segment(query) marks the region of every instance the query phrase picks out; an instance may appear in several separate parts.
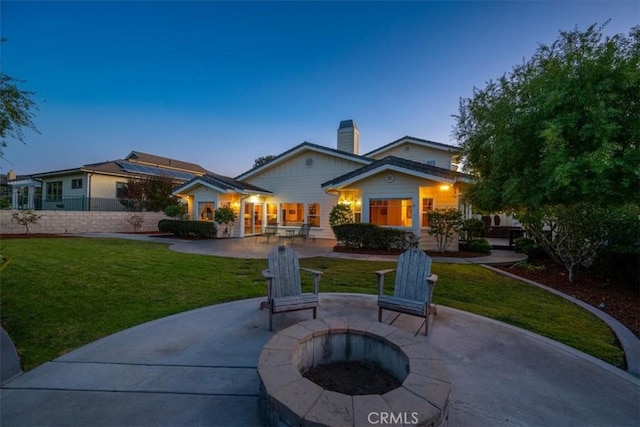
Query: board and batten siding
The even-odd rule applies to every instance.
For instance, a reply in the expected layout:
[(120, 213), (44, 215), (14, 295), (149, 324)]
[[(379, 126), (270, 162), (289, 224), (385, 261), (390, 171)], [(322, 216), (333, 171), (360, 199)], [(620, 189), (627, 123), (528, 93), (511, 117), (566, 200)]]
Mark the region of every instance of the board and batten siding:
[(265, 203), (303, 203), (308, 211), (308, 203), (320, 203), (320, 227), (312, 227), (310, 233), (313, 237), (333, 239), (334, 235), (329, 225), (329, 214), (331, 210), (338, 202), (338, 195), (328, 194), (321, 188), (321, 184), (343, 174), (347, 173), (362, 166), (363, 164), (311, 150), (307, 150), (287, 160), (245, 180), (249, 183), (273, 192), (274, 196), (266, 197)]

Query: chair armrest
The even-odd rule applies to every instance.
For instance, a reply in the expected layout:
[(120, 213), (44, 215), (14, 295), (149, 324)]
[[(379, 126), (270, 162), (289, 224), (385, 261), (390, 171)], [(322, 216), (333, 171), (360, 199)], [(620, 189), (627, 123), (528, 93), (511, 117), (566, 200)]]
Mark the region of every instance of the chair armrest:
[(313, 274), (313, 294), (318, 294), (319, 290), (319, 284), (320, 276), (324, 273), (321, 271), (319, 271), (301, 267), (300, 270), (309, 273)]
[(324, 273), (321, 271), (319, 271), (307, 268), (300, 267), (300, 270), (303, 271), (316, 275), (321, 275)]
[(384, 281), (384, 276), (389, 273), (395, 271), (395, 269), (389, 269), (385, 270), (381, 270), (373, 273), (376, 274), (377, 278), (377, 283), (378, 295), (383, 295)]
[(435, 274), (431, 274), (427, 279), (428, 282), (435, 285), (435, 283), (438, 279), (438, 276)]
[(262, 274), (264, 278), (269, 279), (273, 279), (275, 276), (271, 273), (270, 273), (268, 269), (264, 269), (266, 270), (262, 270)]

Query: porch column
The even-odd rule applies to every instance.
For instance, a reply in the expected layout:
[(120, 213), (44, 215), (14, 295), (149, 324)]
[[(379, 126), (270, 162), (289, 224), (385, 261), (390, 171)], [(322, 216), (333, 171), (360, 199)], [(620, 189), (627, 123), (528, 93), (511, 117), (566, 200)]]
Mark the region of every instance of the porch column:
[(18, 198), (19, 188), (16, 186), (12, 186), (12, 201), (11, 206), (13, 210), (19, 209), (18, 202)]
[(27, 208), (30, 209), (34, 209), (35, 205), (34, 200), (35, 191), (35, 187), (33, 186), (28, 186), (28, 199)]

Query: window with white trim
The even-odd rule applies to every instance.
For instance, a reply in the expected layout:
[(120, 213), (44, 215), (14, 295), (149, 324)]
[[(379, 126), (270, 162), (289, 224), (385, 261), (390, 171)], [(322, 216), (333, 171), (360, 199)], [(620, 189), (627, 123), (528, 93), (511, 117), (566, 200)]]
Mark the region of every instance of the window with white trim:
[(388, 198), (390, 199), (370, 199), (369, 204), (369, 214), (370, 222), (377, 225), (412, 227), (412, 199)]
[(428, 213), (434, 209), (434, 199), (432, 198), (424, 198), (423, 197), (421, 206), (422, 218), (422, 227), (427, 227), (429, 226), (428, 219)]

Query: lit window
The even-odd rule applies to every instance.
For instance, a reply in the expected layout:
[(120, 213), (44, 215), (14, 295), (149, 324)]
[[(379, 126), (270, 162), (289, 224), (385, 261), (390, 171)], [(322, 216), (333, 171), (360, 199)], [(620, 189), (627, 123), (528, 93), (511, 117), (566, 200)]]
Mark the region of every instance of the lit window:
[(199, 202), (198, 205), (199, 218), (200, 220), (209, 221), (213, 221), (214, 219), (214, 202)]
[(309, 226), (315, 227), (319, 227), (320, 225), (320, 204), (318, 203), (309, 203), (308, 208), (307, 223), (311, 225)]
[(412, 227), (412, 199), (371, 199), (369, 203), (369, 212), (370, 222), (377, 225), (397, 226), (408, 227)]
[(267, 203), (267, 224), (270, 225), (274, 225), (278, 224), (277, 213), (277, 204), (271, 203)]
[(428, 212), (433, 211), (434, 207), (433, 202), (433, 198), (423, 198), (422, 201), (422, 205), (421, 209), (422, 215), (422, 225), (423, 227), (427, 227), (429, 226), (428, 219)]
[(283, 226), (298, 226), (304, 223), (304, 203), (281, 203), (281, 218)]

